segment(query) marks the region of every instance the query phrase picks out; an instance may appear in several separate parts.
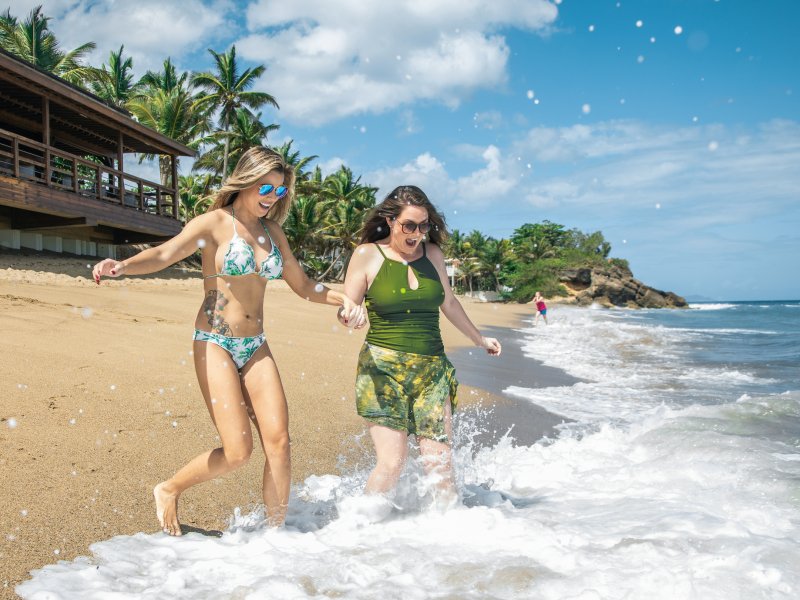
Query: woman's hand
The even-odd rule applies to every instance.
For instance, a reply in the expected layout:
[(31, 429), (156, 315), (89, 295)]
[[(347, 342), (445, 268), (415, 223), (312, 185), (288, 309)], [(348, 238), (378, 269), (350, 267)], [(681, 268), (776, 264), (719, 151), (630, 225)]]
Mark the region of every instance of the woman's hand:
[(486, 349), (488, 354), (494, 356), (499, 356), (501, 353), (501, 344), (496, 338), (481, 337), (479, 347)]
[(337, 312), (337, 318), (343, 325), (357, 329), (364, 327), (366, 323), (366, 315), (363, 305), (354, 303), (349, 297), (344, 296), (342, 305)]
[(102, 276), (111, 277), (118, 277), (123, 274), (124, 268), (124, 263), (108, 258), (100, 262), (95, 265), (92, 272), (93, 278), (98, 285), (100, 284), (100, 280)]

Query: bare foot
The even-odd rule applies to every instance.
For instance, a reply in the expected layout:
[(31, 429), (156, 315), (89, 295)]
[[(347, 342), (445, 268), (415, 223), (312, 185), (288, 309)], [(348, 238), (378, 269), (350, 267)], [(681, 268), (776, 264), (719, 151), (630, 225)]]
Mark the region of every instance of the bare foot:
[(155, 486), (153, 492), (155, 499), (157, 516), (161, 527), (164, 532), (174, 536), (181, 536), (182, 534), (177, 516), (177, 508), (178, 494), (170, 491), (168, 482), (165, 481)]

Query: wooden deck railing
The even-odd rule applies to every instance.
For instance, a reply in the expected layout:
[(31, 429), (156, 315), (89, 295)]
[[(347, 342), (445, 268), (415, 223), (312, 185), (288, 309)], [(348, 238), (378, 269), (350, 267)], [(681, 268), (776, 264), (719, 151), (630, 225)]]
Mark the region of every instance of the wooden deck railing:
[(10, 132), (0, 129), (0, 174), (37, 183), (83, 196), (97, 199), (144, 212), (171, 217), (175, 219), (179, 218), (178, 196), (176, 190), (132, 175)]

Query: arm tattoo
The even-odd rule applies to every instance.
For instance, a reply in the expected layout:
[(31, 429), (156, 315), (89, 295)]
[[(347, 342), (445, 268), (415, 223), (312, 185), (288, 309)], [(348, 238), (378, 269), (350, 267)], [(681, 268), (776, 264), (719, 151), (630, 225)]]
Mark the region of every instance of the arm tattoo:
[(217, 290), (209, 290), (203, 303), (202, 309), (208, 318), (208, 323), (211, 327), (212, 332), (222, 335), (230, 336), (231, 332), (231, 328), (222, 315), (222, 311), (228, 302), (223, 293)]

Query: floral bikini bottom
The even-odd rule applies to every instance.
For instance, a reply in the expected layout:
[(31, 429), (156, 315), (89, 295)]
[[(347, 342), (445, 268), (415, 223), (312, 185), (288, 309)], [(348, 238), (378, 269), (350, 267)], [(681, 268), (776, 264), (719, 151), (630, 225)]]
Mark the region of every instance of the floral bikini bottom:
[(193, 339), (196, 341), (209, 342), (217, 345), (228, 352), (239, 370), (243, 368), (253, 355), (265, 342), (265, 336), (263, 332), (256, 336), (248, 337), (229, 337), (217, 333), (204, 331), (195, 329)]

